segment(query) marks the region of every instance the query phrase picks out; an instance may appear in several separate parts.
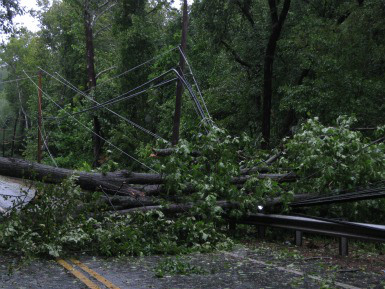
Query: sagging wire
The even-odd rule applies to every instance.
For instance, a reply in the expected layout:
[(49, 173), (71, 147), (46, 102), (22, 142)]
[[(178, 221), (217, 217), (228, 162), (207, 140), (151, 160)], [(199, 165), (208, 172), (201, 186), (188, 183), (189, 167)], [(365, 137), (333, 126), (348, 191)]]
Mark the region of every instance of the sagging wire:
[(85, 125), (76, 118), (66, 111), (61, 105), (56, 102), (36, 84), (28, 74), (24, 71), (23, 71), (29, 79), (47, 99), (57, 106), (60, 110), (62, 110), (67, 114), (75, 121), (82, 126), (82, 127), (90, 132), (104, 141), (112, 147), (128, 157), (141, 165), (146, 168), (156, 173), (158, 173), (157, 171), (143, 163), (134, 157), (130, 155), (109, 141), (101, 136)]
[(158, 135), (154, 133), (134, 122), (123, 116), (103, 105), (94, 99), (84, 92), (81, 91), (74, 86), (68, 81), (58, 74), (61, 79), (64, 79), (62, 80), (61, 80), (56, 77), (43, 69), (39, 67), (39, 69), (40, 69), (48, 75), (59, 82), (73, 90), (79, 93), (85, 97), (89, 100), (97, 104), (97, 105), (101, 105), (107, 110), (111, 113), (117, 116), (123, 120), (130, 124), (136, 128), (141, 130), (157, 139), (160, 139), (168, 143), (168, 141)]

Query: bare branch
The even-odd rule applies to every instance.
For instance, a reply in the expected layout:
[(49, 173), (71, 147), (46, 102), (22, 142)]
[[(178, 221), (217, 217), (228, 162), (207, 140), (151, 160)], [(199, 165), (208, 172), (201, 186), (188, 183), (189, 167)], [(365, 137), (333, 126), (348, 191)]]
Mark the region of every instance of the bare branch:
[(251, 8), (251, 0), (243, 0), (245, 1), (241, 3), (239, 0), (235, 2), (238, 6), (240, 9), (242, 13), (246, 18), (254, 29), (255, 25), (255, 22), (253, 18), (252, 14), (250, 10)]
[(159, 10), (163, 5), (167, 4), (167, 1), (162, 1), (160, 2), (151, 10), (146, 14), (149, 15)]
[(96, 75), (96, 79), (97, 79), (103, 74), (111, 70), (116, 68), (118, 66), (113, 66), (111, 67), (110, 67), (106, 69), (103, 70)]
[[(117, 3), (114, 0), (114, 3), (109, 4), (111, 5), (104, 6), (102, 6), (106, 8), (102, 9), (98, 9), (98, 11), (101, 11), (94, 14), (96, 15), (94, 16), (91, 24), (93, 27), (99, 19), (105, 14), (111, 10)], [(112, 2), (113, 1), (108, 1), (108, 3)]]
[(254, 67), (251, 64), (243, 60), (233, 48), (227, 43), (223, 40), (221, 40), (221, 42), (224, 46), (233, 56), (236, 62), (237, 62), (243, 66), (248, 67), (246, 68), (251, 69)]
[(98, 7), (97, 9), (98, 11), (103, 9), (103, 8), (107, 6), (112, 2), (117, 0), (106, 0), (104, 3), (99, 6)]
[(107, 25), (101, 28), (97, 31), (93, 33), (93, 37), (95, 38), (102, 32), (107, 30), (111, 28), (113, 26), (110, 24)]

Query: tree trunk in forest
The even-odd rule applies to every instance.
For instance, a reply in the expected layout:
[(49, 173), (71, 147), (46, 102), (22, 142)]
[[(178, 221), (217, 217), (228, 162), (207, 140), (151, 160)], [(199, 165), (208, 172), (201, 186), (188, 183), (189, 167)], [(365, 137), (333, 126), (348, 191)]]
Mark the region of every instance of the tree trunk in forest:
[[(174, 111), (173, 127), (172, 144), (175, 145), (179, 142), (180, 129), (181, 111), (182, 104), (183, 84), (181, 80), (178, 80), (176, 92), (175, 113)], [(187, 48), (187, 41), (188, 19), (188, 7), (187, 0), (184, 0), (183, 9), (182, 37), (181, 42), (181, 49), (184, 54)], [(183, 55), (181, 53), (180, 58), (179, 66), (182, 77), (184, 72), (185, 67), (185, 63)]]
[[(92, 16), (90, 10), (89, 4), (89, 0), (84, 1), (84, 21), (86, 44), (86, 48), (87, 70), (87, 76), (88, 88), (92, 95), (96, 86), (95, 60), (94, 48), (93, 39)], [(102, 141), (100, 137), (101, 133), (101, 126), (97, 115), (93, 115), (93, 128), (94, 134), (92, 135), (93, 143), (93, 151), (94, 159), (93, 166), (96, 167), (100, 165), (99, 161), (101, 153), (102, 145)]]
[[(292, 130), (291, 129), (293, 125), (297, 122), (297, 119), (295, 111), (293, 108), (290, 108), (290, 109), (287, 114), (286, 117), (283, 128), (282, 133), (283, 136), (287, 136), (292, 134)], [(299, 86), (303, 84), (303, 80), (309, 75), (310, 69), (303, 69), (300, 76), (295, 84)]]
[(264, 65), (264, 75), (263, 98), (263, 105), (262, 128), (262, 137), (263, 135), (262, 148), (266, 149), (269, 147), (270, 139), (271, 115), (272, 100), (273, 72), (273, 66), (277, 43), (280, 37), (282, 29), (284, 23), (290, 7), (291, 0), (285, 0), (283, 6), (281, 13), (278, 18), (277, 5), (276, 0), (268, 0), (269, 5), (272, 24), (272, 30), (268, 42), (265, 54)]

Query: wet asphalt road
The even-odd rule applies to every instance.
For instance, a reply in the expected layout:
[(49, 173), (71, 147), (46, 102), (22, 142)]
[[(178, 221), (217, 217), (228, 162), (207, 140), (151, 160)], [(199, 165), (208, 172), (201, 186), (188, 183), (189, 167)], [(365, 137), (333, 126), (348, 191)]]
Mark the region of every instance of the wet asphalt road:
[[(369, 273), (362, 272), (354, 273), (348, 278), (323, 272), (318, 260), (304, 263), (284, 260), (273, 260), (266, 254), (244, 248), (239, 248), (232, 252), (221, 252), (210, 254), (196, 254), (182, 257), (182, 261), (204, 269), (198, 274), (186, 275), (167, 275), (163, 278), (156, 278), (155, 273), (155, 268), (165, 257), (156, 256), (137, 258), (122, 258), (106, 259), (87, 256), (76, 256), (81, 265), (98, 274), (117, 287), (108, 287), (104, 285), (70, 259), (65, 259), (76, 271), (80, 272), (88, 279), (99, 288), (128, 288), (133, 289), (162, 288), (184, 288), (188, 289), (203, 288), (223, 289), (230, 288), (244, 289), (249, 288), (321, 288), (321, 286), (330, 286), (322, 288), (384, 288), (381, 279), (380, 275), (373, 276)], [(62, 289), (71, 288), (92, 288), (85, 284), (55, 261), (35, 261), (18, 269), (11, 266), (13, 260), (3, 258), (0, 262), (0, 288), (12, 289), (17, 288), (58, 288)]]

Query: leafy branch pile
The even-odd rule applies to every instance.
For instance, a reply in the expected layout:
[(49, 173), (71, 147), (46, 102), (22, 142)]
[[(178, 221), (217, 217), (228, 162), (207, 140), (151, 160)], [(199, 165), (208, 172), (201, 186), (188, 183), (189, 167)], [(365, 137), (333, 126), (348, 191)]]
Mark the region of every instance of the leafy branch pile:
[[(341, 116), (337, 120), (335, 126), (325, 126), (316, 118), (310, 119), (303, 124), (295, 135), (290, 139), (286, 139), (284, 144), (285, 152), (278, 165), (294, 170), (300, 178), (297, 182), (289, 186), (290, 194), (336, 195), (366, 187), (380, 186), (384, 184), (385, 178), (385, 158), (384, 127), (378, 127), (373, 133), (371, 138), (365, 136), (359, 131), (352, 129), (357, 121), (354, 117)], [(325, 216), (342, 217), (352, 220), (384, 223), (383, 210), (385, 203), (385, 199), (381, 199), (324, 207), (313, 209), (311, 213)]]
[(20, 211), (13, 210), (0, 224), (0, 250), (4, 253), (9, 253), (21, 255), (25, 257), (42, 256), (51, 256), (55, 257), (80, 251), (108, 256), (162, 254), (175, 254), (199, 251), (203, 252), (230, 247), (232, 243), (213, 223), (206, 223), (191, 216), (182, 215), (177, 218), (166, 217), (161, 211), (155, 211), (125, 215), (112, 214), (106, 211), (105, 205), (100, 204), (100, 193), (90, 194), (79, 191), (79, 187), (73, 184), (73, 180), (67, 180), (60, 187), (46, 186), (38, 188), (38, 198)]
[[(207, 134), (197, 134), (191, 142), (182, 140), (171, 155), (163, 158), (148, 158), (150, 147), (143, 148), (142, 155), (166, 177), (166, 182), (155, 197), (159, 202), (158, 210), (124, 213), (120, 211), (114, 212), (101, 193), (84, 193), (74, 183), (76, 176), (63, 183), (60, 187), (46, 186), (39, 187), (36, 199), (19, 212), (15, 210), (0, 223), (0, 247), (3, 251), (28, 256), (44, 255), (57, 256), (78, 251), (86, 251), (108, 256), (124, 255), (173, 254), (192, 252), (204, 252), (231, 247), (232, 242), (227, 235), (227, 216), (239, 217), (244, 214), (257, 211), (257, 207), (274, 197), (280, 197), (283, 204), (288, 204), (294, 195), (302, 193), (317, 194), (339, 194), (340, 190), (364, 186), (384, 179), (385, 144), (373, 141), (351, 128), (354, 118), (340, 117), (334, 127), (323, 126), (317, 118), (305, 122), (293, 137), (284, 141), (284, 153), (277, 163), (265, 169), (272, 171), (294, 172), (300, 177), (295, 183), (285, 183), (270, 179), (261, 179), (257, 169), (266, 157), (266, 153), (256, 149), (248, 137), (230, 137), (223, 129), (215, 128)], [(363, 221), (383, 221), (384, 200), (377, 200), (329, 207), (326, 211), (322, 209), (311, 209), (311, 213), (322, 215), (346, 217)], [(180, 212), (166, 211), (173, 204), (187, 204), (191, 204), (190, 209)], [(234, 183), (234, 178), (240, 177), (245, 168), (253, 168), (256, 173), (246, 176), (243, 183)], [(221, 200), (237, 205), (229, 209), (218, 205)], [(380, 135), (384, 132), (380, 127), (375, 133)]]

